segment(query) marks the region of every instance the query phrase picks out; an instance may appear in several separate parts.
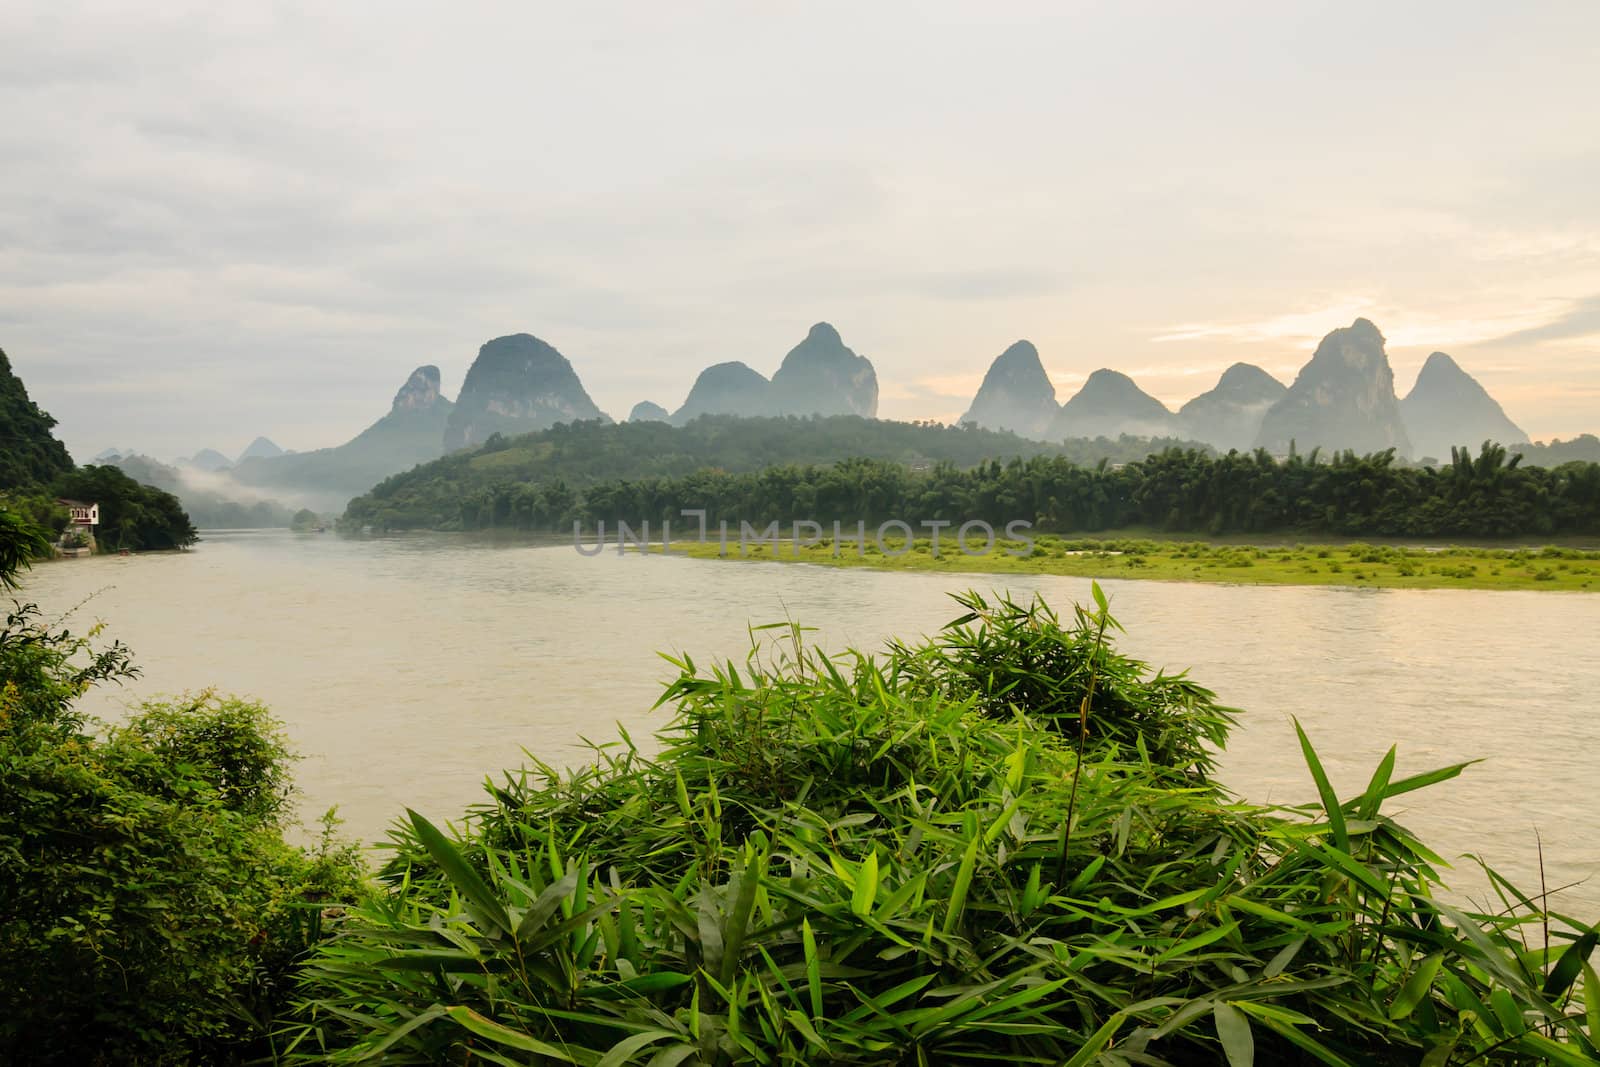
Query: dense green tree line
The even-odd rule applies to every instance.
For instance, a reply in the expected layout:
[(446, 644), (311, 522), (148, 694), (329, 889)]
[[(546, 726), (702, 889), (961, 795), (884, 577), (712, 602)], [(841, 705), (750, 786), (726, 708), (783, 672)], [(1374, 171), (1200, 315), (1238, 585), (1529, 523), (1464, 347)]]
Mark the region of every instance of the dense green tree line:
[(897, 422), (852, 416), (743, 418), (731, 416), (703, 416), (680, 428), (659, 422), (611, 424), (581, 422), (509, 439), (494, 435), (479, 449), (459, 452), (391, 477), (349, 504), (345, 524), (390, 529), (451, 529), (478, 525), (462, 516), (477, 509), (476, 501), (519, 489), (537, 494), (536, 503), (523, 505), (523, 513), (566, 515), (581, 491), (602, 482), (682, 479), (701, 471), (753, 472), (783, 465), (827, 465), (863, 455), (916, 470), (942, 463), (966, 469), (997, 456), (1051, 456), (1091, 465), (1102, 460), (1117, 463), (1140, 459), (1158, 449), (1189, 443), (1164, 439), (1074, 440), (1049, 444), (968, 426)]
[(197, 542), (198, 534), (178, 498), (163, 490), (137, 482), (114, 467), (90, 465), (60, 475), (47, 485), (32, 485), (0, 493), (10, 508), (47, 530), (54, 537), (62, 533), (69, 521), (65, 508), (56, 503), (58, 499), (81, 500), (100, 504), (100, 523), (94, 532), (100, 549), (112, 551), (124, 549), (136, 551), (184, 548)]
[(59, 498), (99, 503), (100, 521), (94, 532), (101, 550), (161, 550), (187, 547), (197, 541), (197, 532), (177, 497), (163, 490), (137, 482), (115, 467), (90, 465), (59, 475), (47, 486), (30, 486), (4, 493), (10, 507), (57, 536), (68, 524), (67, 512), (56, 502)]
[(684, 509), (705, 509), (710, 523), (818, 521), (823, 524), (984, 520), (998, 528), (1018, 519), (1048, 531), (1097, 531), (1134, 527), (1207, 534), (1293, 532), (1370, 536), (1497, 537), (1600, 533), (1600, 464), (1572, 463), (1552, 469), (1525, 467), (1501, 446), (1488, 445), (1475, 457), (1458, 450), (1449, 465), (1433, 468), (1402, 467), (1392, 454), (1293, 455), (1281, 463), (1262, 451), (1216, 456), (1173, 448), (1126, 465), (1082, 465), (1057, 455), (995, 460), (965, 468), (946, 462), (920, 469), (892, 461), (857, 459), (826, 465), (784, 465), (748, 472), (702, 470), (684, 476), (602, 481), (578, 490), (565, 481), (499, 484), (469, 493), (440, 525), (468, 529), (570, 530), (572, 525), (648, 521), (658, 533), (664, 519), (685, 531)]

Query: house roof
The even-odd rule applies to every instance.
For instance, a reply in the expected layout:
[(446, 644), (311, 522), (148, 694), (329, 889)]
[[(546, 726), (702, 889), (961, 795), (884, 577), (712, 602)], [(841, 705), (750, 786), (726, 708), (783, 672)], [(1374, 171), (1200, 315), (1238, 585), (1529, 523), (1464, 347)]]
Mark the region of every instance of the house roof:
[(69, 507), (95, 507), (96, 503), (63, 498), (58, 498), (56, 502)]

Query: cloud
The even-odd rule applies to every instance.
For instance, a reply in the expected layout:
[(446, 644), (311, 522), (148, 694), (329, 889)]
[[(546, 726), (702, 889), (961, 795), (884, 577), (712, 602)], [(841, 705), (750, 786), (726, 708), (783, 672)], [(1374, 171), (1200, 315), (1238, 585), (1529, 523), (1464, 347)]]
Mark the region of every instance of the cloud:
[[(1347, 326), (1359, 316), (1377, 324), (1390, 348), (1429, 347), (1436, 349), (1494, 342), (1507, 336), (1523, 336), (1539, 332), (1529, 324), (1541, 322), (1547, 313), (1517, 305), (1491, 314), (1455, 316), (1389, 304), (1366, 296), (1322, 306), (1315, 310), (1254, 320), (1186, 323), (1167, 327), (1150, 338), (1155, 344), (1216, 339), (1245, 343), (1291, 343), (1308, 348), (1335, 329)], [(1600, 319), (1600, 311), (1591, 311), (1590, 315)]]
[(1000, 300), (1063, 294), (1064, 280), (1057, 272), (1019, 267), (931, 272), (913, 277), (909, 282), (909, 288), (914, 292), (939, 300), (981, 301)]
[(1526, 327), (1482, 342), (1487, 347), (1534, 345), (1553, 340), (1566, 340), (1592, 337), (1600, 338), (1600, 294), (1570, 303), (1566, 310), (1555, 318), (1535, 326)]
[(1263, 319), (1228, 322), (1193, 322), (1177, 324), (1162, 328), (1151, 340), (1160, 343), (1214, 339), (1222, 339), (1247, 342), (1315, 341), (1337, 326), (1347, 325), (1357, 317), (1368, 317), (1377, 302), (1371, 297), (1347, 297), (1338, 299), (1310, 310), (1273, 316)]
[[(829, 5), (786, 12), (685, 3), (669, 12), (343, 4), (81, 6), (73, 0), (0, 3), (0, 113), (0, 341), (78, 452), (112, 443), (166, 453), (239, 448), (259, 432), (300, 450), (342, 441), (381, 413), (411, 367), (432, 362), (458, 382), (484, 339), (520, 329), (539, 334), (571, 358), (598, 403), (617, 414), (645, 394), (670, 405), (708, 363), (739, 358), (767, 374), (814, 320), (831, 320), (877, 366), (887, 408), (900, 417), (961, 413), (994, 355), (1019, 336), (1034, 339), (1066, 395), (1096, 366), (1120, 367), (1176, 393), (1239, 358), (1277, 368), (1359, 314), (1376, 320), (1396, 346), (1504, 342), (1507, 362), (1578, 388), (1599, 378), (1594, 367), (1553, 367), (1510, 347), (1586, 335), (1592, 307), (1552, 307), (1541, 294), (1600, 292), (1600, 206), (1591, 193), (1600, 153), (1570, 133), (1587, 119), (1585, 25), (1556, 36), (1467, 12), (1443, 40), (1431, 16), (1386, 13), (1380, 35), (1359, 17), (1314, 27), (1321, 47), (1307, 60), (1305, 17), (1289, 10), (1223, 27), (1200, 12), (1150, 19), (1107, 6), (998, 13), (938, 5), (913, 22), (894, 10)], [(1359, 53), (1393, 78), (1337, 79), (1339, 57)]]

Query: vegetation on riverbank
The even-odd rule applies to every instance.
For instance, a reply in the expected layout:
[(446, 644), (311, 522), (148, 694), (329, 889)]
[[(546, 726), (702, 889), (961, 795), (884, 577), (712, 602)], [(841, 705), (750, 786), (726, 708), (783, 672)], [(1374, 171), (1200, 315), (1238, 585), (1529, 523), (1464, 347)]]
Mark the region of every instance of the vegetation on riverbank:
[[(72, 631), (19, 603), (0, 621), (0, 917), (0, 1062), (37, 1065), (231, 1064), (271, 1054), (271, 1034), (288, 1010), (296, 973), (306, 952), (322, 937), (324, 908), (353, 899), (364, 890), (356, 854), (325, 834), (320, 846), (307, 850), (286, 843), (290, 758), (279, 729), (261, 705), (208, 693), (143, 704), (118, 728), (88, 720), (75, 705), (87, 688), (128, 678), (135, 672), (127, 648)], [(39, 534), (21, 529), (26, 541), (13, 551), (18, 525), (0, 521), (0, 567), (11, 568), (31, 555)]]
[[(1461, 774), (1464, 764), (1397, 778), (1392, 750), (1358, 796), (1337, 798), (1307, 737), (1300, 750), (1321, 803), (1290, 809), (1239, 804), (1213, 776), (1237, 713), (1187, 677), (1156, 673), (1112, 648), (1118, 626), (1097, 586), (1093, 603), (1060, 620), (1042, 604), (960, 596), (961, 615), (936, 636), (871, 654), (814, 651), (797, 625), (759, 629), (745, 662), (703, 666), (684, 656), (660, 703), (672, 708), (652, 757), (623, 737), (571, 772), (536, 764), (503, 776), (451, 834), (417, 811), (395, 827), (375, 883), (359, 884), (346, 849), (293, 850), (280, 837), (287, 782), (282, 742), (259, 706), (209, 696), (148, 706), (123, 730), (97, 731), (72, 709), (78, 694), (129, 669), (121, 646), (97, 649), (19, 608), (0, 636), (0, 912), (17, 917), (0, 930), (0, 1055), (40, 1063), (295, 1063), (660, 1065), (1024, 1063), (1085, 1065), (1288, 1064), (1600, 1064), (1600, 981), (1591, 964), (1596, 932), (1496, 877), (1500, 901), (1481, 914), (1442, 900), (1441, 861), (1385, 811), (1397, 798)], [(28, 558), (4, 544), (22, 525), (0, 523), (0, 561)]]
[(389, 530), (560, 529), (589, 514), (587, 501), (610, 501), (620, 486), (692, 486), (727, 475), (757, 476), (753, 472), (830, 467), (865, 455), (901, 470), (920, 470), (943, 464), (965, 470), (999, 457), (1053, 457), (1087, 466), (1131, 462), (1168, 447), (1196, 444), (1169, 439), (1070, 440), (1051, 444), (969, 426), (898, 422), (853, 416), (769, 417), (702, 416), (679, 428), (662, 422), (574, 423), (508, 439), (496, 433), (478, 449), (464, 450), (389, 478), (350, 502), (341, 525)]
[(957, 548), (953, 531), (945, 529), (937, 556), (930, 537), (911, 540), (889, 533), (880, 547), (870, 529), (861, 548), (853, 537), (835, 544), (831, 535), (810, 546), (791, 537), (770, 544), (740, 544), (735, 530), (725, 550), (717, 539), (675, 543), (671, 551), (697, 558), (814, 563), (820, 565), (945, 573), (1028, 574), (1244, 584), (1346, 586), (1363, 588), (1564, 590), (1600, 592), (1600, 551), (1553, 547), (1503, 549), (1454, 547), (1436, 549), (1365, 544), (1269, 546), (1162, 541), (1140, 538), (1086, 539), (1037, 534), (1030, 545), (998, 538), (991, 551), (981, 552), (987, 542), (979, 531), (971, 535), (972, 556)]
[(76, 467), (63, 445), (52, 435), (56, 420), (33, 403), (20, 379), (16, 377), (4, 352), (0, 349), (0, 508), (23, 516), (52, 535), (60, 535), (69, 522), (67, 511), (56, 502), (63, 497), (100, 504), (100, 524), (95, 532), (101, 548), (136, 550), (182, 548), (197, 541), (196, 531), (175, 495), (136, 481), (112, 466)]
[(198, 540), (197, 532), (177, 497), (162, 490), (136, 482), (115, 467), (89, 465), (58, 476), (48, 485), (31, 485), (0, 491), (0, 507), (25, 516), (28, 520), (49, 531), (52, 538), (61, 536), (69, 524), (69, 515), (58, 499), (80, 500), (99, 504), (99, 525), (93, 528), (97, 545), (102, 552), (127, 549), (131, 551), (168, 550), (188, 547)]
[(1392, 752), (1359, 796), (1336, 799), (1307, 738), (1303, 753), (1323, 803), (1291, 811), (1239, 805), (1212, 779), (1212, 756), (1235, 717), (1200, 686), (1116, 655), (1106, 640), (1117, 628), (1103, 600), (1062, 625), (1045, 607), (965, 596), (966, 613), (937, 637), (874, 657), (811, 652), (797, 627), (782, 628), (745, 663), (704, 669), (686, 658), (663, 699), (677, 708), (655, 759), (623, 740), (573, 774), (541, 766), (506, 777), (452, 838), (415, 811), (395, 838), (382, 896), (355, 910), (307, 970), (307, 1020), (291, 1058), (312, 1062), (677, 1064), (960, 1063), (1120, 1064), (1593, 1063), (1600, 982), (1587, 970), (1594, 935), (1555, 932), (1532, 899), (1504, 886), (1504, 913), (1472, 915), (1440, 901), (1439, 860), (1383, 811), (1394, 798), (1458, 774), (1461, 766), (1396, 779)]
[[(1450, 464), (1434, 469), (1401, 466), (1390, 451), (1370, 456), (1294, 454), (1282, 462), (1262, 451), (1224, 455), (1169, 449), (1119, 465), (1103, 461), (1088, 466), (1059, 455), (915, 464), (896, 459), (847, 459), (824, 465), (795, 463), (727, 469), (707, 463), (687, 473), (575, 483), (517, 466), (515, 478), (473, 468), (494, 454), (441, 459), (461, 469), (462, 481), (443, 481), (426, 467), (391, 480), (349, 506), (342, 528), (560, 531), (626, 522), (637, 531), (645, 521), (658, 533), (668, 521), (683, 535), (685, 509), (703, 510), (710, 524), (818, 522), (856, 524), (986, 521), (997, 529), (1017, 520), (1049, 532), (1093, 533), (1135, 527), (1191, 535), (1268, 534), (1296, 537), (1510, 538), (1600, 534), (1600, 463), (1571, 463), (1550, 469), (1523, 466), (1499, 446), (1487, 445), (1476, 457), (1458, 449)], [(940, 430), (929, 439), (960, 443), (968, 432)]]

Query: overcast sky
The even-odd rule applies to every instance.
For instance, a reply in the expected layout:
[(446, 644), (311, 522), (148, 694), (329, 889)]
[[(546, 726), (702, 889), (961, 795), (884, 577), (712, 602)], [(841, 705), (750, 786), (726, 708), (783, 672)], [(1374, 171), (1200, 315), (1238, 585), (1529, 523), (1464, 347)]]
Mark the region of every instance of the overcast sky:
[(1018, 337), (1035, 341), (1063, 399), (1096, 367), (1116, 366), (1174, 408), (1242, 359), (1290, 380), (1322, 334), (1363, 314), (1384, 330), (1403, 395), (1429, 351), (1448, 350), (1537, 438), (1600, 430), (1600, 2), (1565, 3), (845, 4), (122, 4), (0, 3), (0, 344), (80, 461), (111, 444), (169, 457), (212, 445), (232, 455), (259, 433), (298, 450), (343, 442), (380, 415), (413, 366), (438, 363), (451, 396), (483, 340), (527, 330), (564, 352), (603, 409), (620, 418), (642, 398), (676, 408), (701, 367), (737, 358), (768, 375), (814, 321), (828, 320), (878, 368), (884, 417), (955, 419), (992, 359)]

